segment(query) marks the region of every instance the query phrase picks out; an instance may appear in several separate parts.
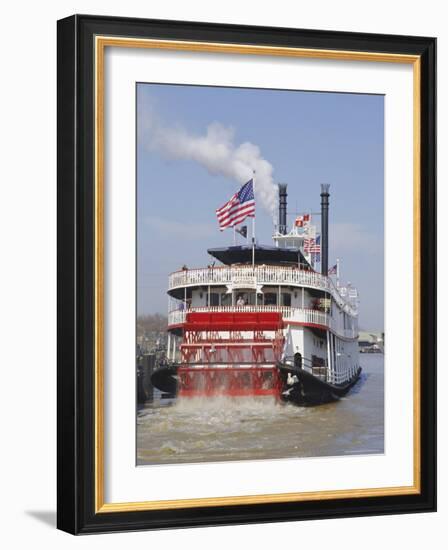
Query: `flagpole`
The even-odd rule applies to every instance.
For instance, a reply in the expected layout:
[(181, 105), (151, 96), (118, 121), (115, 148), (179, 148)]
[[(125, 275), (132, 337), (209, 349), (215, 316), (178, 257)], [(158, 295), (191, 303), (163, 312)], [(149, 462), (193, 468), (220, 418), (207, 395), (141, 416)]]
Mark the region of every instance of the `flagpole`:
[[(254, 270), (255, 264), (255, 211), (254, 214), (252, 218), (252, 266)], [(255, 190), (255, 170), (253, 170), (253, 176), (252, 180), (253, 186), (253, 190)], [(254, 195), (255, 197), (255, 192)]]
[(339, 287), (339, 258), (337, 258), (336, 263), (336, 286)]
[(252, 219), (252, 266), (254, 269), (255, 263), (255, 215)]
[(234, 224), (233, 229), (233, 243), (235, 247), (236, 245), (236, 227)]

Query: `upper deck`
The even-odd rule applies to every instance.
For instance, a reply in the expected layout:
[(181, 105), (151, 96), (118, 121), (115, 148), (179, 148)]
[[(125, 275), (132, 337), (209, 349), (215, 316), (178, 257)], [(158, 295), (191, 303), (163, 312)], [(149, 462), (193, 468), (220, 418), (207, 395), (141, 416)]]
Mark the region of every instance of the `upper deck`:
[(349, 315), (354, 316), (358, 314), (356, 305), (357, 291), (351, 287), (336, 287), (331, 278), (313, 271), (300, 269), (296, 266), (249, 265), (218, 266), (196, 269), (185, 269), (172, 273), (169, 277), (168, 293), (172, 296), (182, 297), (181, 291), (186, 288), (205, 286), (215, 287), (226, 286), (229, 290), (250, 289), (261, 291), (263, 286), (270, 286), (308, 288), (323, 291), (329, 293), (337, 305)]
[(241, 306), (218, 306), (200, 307), (190, 306), (188, 310), (173, 310), (168, 313), (168, 325), (170, 329), (179, 328), (184, 328), (188, 313), (192, 312), (206, 314), (221, 313), (234, 314), (244, 313), (242, 314), (252, 313), (256, 314), (263, 313), (280, 313), (285, 326), (296, 324), (330, 330), (340, 337), (348, 339), (357, 338), (358, 334), (357, 324), (355, 322), (348, 327), (344, 326), (344, 321), (339, 316), (335, 317), (328, 313), (312, 309), (295, 307), (255, 305)]

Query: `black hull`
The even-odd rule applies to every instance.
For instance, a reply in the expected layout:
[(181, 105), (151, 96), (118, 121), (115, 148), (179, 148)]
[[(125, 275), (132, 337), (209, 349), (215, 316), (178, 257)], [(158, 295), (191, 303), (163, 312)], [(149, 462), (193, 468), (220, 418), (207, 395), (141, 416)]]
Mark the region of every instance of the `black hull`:
[[(278, 367), (284, 376), (285, 384), (281, 396), (283, 400), (300, 406), (309, 405), (318, 405), (334, 401), (345, 395), (356, 383), (359, 379), (362, 370), (360, 367), (350, 381), (343, 385), (333, 385), (318, 378), (303, 369), (299, 369), (286, 365), (280, 365)], [(153, 386), (173, 397), (177, 395), (178, 386), (177, 375), (177, 365), (161, 367), (152, 373), (151, 380)], [(286, 380), (288, 373), (294, 375), (298, 378), (298, 382), (291, 386), (286, 386)]]
[(282, 398), (286, 401), (300, 406), (309, 405), (318, 405), (335, 401), (342, 397), (356, 384), (359, 379), (362, 369), (359, 367), (354, 376), (344, 385), (335, 385), (324, 381), (316, 377), (303, 369), (299, 369), (282, 364), (279, 368), (284, 374), (290, 373), (298, 378), (298, 382), (286, 389), (282, 394)]
[(177, 394), (177, 366), (163, 366), (154, 371), (151, 377), (151, 381), (152, 385), (161, 391), (174, 396)]

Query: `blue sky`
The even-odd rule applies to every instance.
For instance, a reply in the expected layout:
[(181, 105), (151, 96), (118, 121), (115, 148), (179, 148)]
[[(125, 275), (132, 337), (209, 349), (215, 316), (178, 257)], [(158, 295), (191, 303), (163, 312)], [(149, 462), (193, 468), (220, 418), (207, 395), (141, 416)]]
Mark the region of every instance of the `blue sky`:
[[(330, 183), (330, 266), (340, 257), (342, 279), (358, 287), (361, 299), (360, 326), (365, 329), (382, 330), (384, 325), (383, 283), (384, 193), (384, 96), (370, 95), (149, 84), (137, 84), (137, 313), (167, 313), (167, 275), (185, 264), (191, 267), (206, 266), (210, 261), (206, 248), (231, 244), (234, 238), (231, 230), (219, 232), (214, 210), (227, 201), (241, 185), (222, 170), (218, 173), (194, 154), (189, 159), (189, 139), (200, 143), (210, 124), (233, 129), (232, 144), (236, 148), (247, 141), (259, 147), (261, 156), (272, 165), (274, 182), (288, 184), (289, 223), (293, 221), (293, 211), (320, 211), (320, 183)], [(256, 239), (261, 243), (272, 244), (272, 217), (257, 196)], [(167, 134), (171, 137), (181, 135), (184, 154), (171, 144), (167, 148), (164, 140)], [(163, 137), (153, 142), (156, 134)]]

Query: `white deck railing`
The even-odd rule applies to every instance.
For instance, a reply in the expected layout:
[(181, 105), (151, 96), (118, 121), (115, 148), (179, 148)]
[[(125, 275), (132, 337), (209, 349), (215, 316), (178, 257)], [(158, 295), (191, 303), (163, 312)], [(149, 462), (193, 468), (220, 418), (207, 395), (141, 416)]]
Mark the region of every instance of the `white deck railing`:
[(179, 287), (195, 285), (231, 284), (235, 282), (241, 283), (245, 281), (252, 282), (256, 281), (259, 284), (293, 284), (317, 287), (325, 290), (329, 290), (331, 285), (331, 280), (327, 277), (315, 272), (302, 270), (291, 267), (263, 266), (257, 266), (253, 268), (249, 266), (234, 267), (220, 267), (197, 269), (189, 269), (176, 272), (171, 274), (169, 278), (169, 290)]
[(330, 278), (312, 271), (307, 271), (294, 267), (268, 266), (230, 266), (219, 267), (196, 269), (187, 269), (172, 273), (169, 277), (169, 291), (178, 288), (197, 286), (241, 284), (245, 282), (251, 287), (255, 285), (283, 285), (302, 286), (330, 292), (340, 307), (346, 307), (347, 312), (353, 315), (356, 313), (353, 307), (341, 294), (335, 286)]
[(185, 322), (187, 312), (206, 312), (210, 313), (219, 312), (280, 312), (285, 320), (293, 322), (312, 324), (326, 327), (332, 330), (337, 334), (346, 338), (354, 338), (356, 335), (354, 330), (338, 329), (334, 320), (331, 316), (323, 312), (317, 310), (302, 308), (297, 308), (282, 306), (265, 306), (267, 305), (253, 306), (249, 305), (240, 307), (232, 306), (191, 307), (188, 311), (182, 310), (175, 310), (168, 313), (168, 326), (179, 325)]

